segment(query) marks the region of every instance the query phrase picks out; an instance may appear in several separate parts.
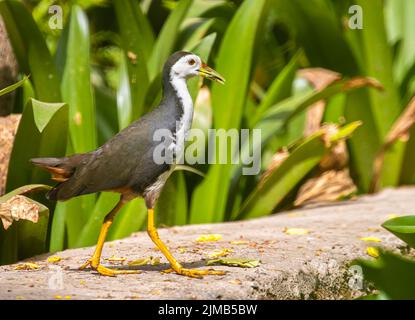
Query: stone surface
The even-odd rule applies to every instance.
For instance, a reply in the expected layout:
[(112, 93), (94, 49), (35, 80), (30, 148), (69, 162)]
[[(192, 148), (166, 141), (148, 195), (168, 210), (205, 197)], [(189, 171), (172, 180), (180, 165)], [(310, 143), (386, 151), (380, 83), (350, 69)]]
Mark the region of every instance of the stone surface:
[[(261, 259), (261, 266), (254, 268), (245, 268), (218, 266), (214, 268), (229, 271), (225, 276), (209, 276), (202, 279), (194, 279), (160, 272), (168, 266), (160, 252), (156, 250), (144, 231), (125, 239), (108, 243), (104, 248), (103, 258), (124, 257), (129, 261), (151, 256), (162, 258), (159, 266), (135, 266), (143, 272), (139, 274), (104, 277), (90, 270), (80, 271), (76, 268), (89, 257), (94, 248), (73, 249), (57, 253), (63, 260), (56, 263), (47, 262), (48, 255), (38, 256), (28, 260), (35, 261), (41, 268), (37, 270), (15, 270), (16, 265), (0, 266), (0, 299), (58, 299), (93, 299), (346, 299), (355, 297), (365, 293), (353, 284), (352, 271), (349, 267), (352, 260), (358, 257), (370, 258), (366, 252), (366, 247), (379, 245), (395, 250), (403, 249), (405, 244), (379, 226), (392, 214), (403, 215), (410, 214), (415, 206), (415, 188), (402, 188), (398, 190), (386, 190), (376, 196), (367, 196), (334, 205), (300, 209), (250, 221), (166, 228), (158, 231), (177, 258), (187, 266), (205, 268), (207, 254), (216, 249), (233, 249), (229, 257)], [(215, 242), (198, 243), (194, 241), (200, 234), (220, 233), (223, 239)], [(289, 235), (284, 232), (285, 228), (306, 228), (310, 233), (302, 235)], [(360, 237), (375, 237), (381, 239), (380, 243), (363, 242)], [(247, 244), (230, 244), (238, 240), (246, 240)], [(104, 265), (112, 265), (108, 260), (103, 260)]]

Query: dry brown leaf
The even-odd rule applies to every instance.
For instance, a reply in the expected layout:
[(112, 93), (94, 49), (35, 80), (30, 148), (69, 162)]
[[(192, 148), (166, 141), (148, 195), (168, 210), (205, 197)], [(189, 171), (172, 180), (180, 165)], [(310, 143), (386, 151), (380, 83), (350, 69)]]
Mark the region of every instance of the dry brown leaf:
[(295, 201), (295, 206), (301, 206), (316, 203), (320, 203), (338, 201), (355, 193), (357, 189), (353, 181), (350, 177), (348, 169), (344, 169), (340, 171), (332, 170), (325, 172), (318, 176), (310, 179), (304, 183), (304, 185), (300, 188)]
[(21, 116), (21, 114), (12, 114), (5, 117), (0, 117), (0, 195), (3, 195), (5, 192), (5, 185), (7, 174), (9, 161), (14, 139)]
[[(341, 74), (326, 69), (320, 68), (310, 68), (306, 69), (302, 69), (298, 71), (298, 75), (303, 78), (310, 82), (317, 91), (321, 91), (322, 90), (334, 82), (341, 79)], [(309, 136), (319, 130), (320, 126), (323, 116), (326, 102), (322, 100), (317, 102), (308, 108), (306, 116), (306, 120), (304, 132), (304, 136)]]
[(4, 229), (7, 230), (13, 222), (22, 219), (28, 220), (36, 223), (39, 218), (39, 207), (36, 203), (31, 201), (23, 195), (17, 195), (12, 197), (8, 200), (0, 204), (0, 218), (3, 224)]
[(283, 148), (274, 154), (268, 167), (261, 177), (259, 182), (259, 186), (260, 185), (266, 180), (271, 173), (275, 170), (287, 159), (290, 154), (287, 148)]
[(380, 181), (381, 173), (383, 168), (385, 153), (396, 141), (401, 140), (408, 140), (411, 127), (415, 124), (415, 98), (414, 96), (404, 111), (400, 116), (395, 122), (390, 130), (387, 135), (384, 143), (381, 147), (376, 156), (373, 167), (373, 176), (370, 189), (370, 192), (373, 193), (378, 191), (380, 187)]

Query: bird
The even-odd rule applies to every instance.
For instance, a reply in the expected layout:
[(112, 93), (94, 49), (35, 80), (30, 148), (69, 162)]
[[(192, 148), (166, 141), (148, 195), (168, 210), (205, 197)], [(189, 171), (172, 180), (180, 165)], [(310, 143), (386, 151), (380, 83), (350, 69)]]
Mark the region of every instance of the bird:
[[(30, 160), (32, 164), (48, 171), (52, 174), (52, 180), (58, 182), (46, 195), (47, 199), (55, 201), (65, 201), (77, 196), (99, 192), (111, 191), (120, 193), (120, 199), (113, 209), (105, 216), (93, 255), (79, 268), (82, 270), (88, 267), (105, 276), (114, 276), (118, 274), (138, 273), (137, 270), (114, 269), (103, 266), (100, 261), (103, 248), (107, 233), (117, 213), (128, 202), (138, 197), (144, 198), (148, 214), (147, 233), (169, 262), (171, 267), (168, 271), (189, 277), (200, 278), (206, 275), (222, 275), (226, 273), (220, 270), (184, 268), (180, 262), (173, 257), (169, 250), (159, 237), (155, 224), (154, 207), (165, 183), (177, 164), (177, 157), (180, 150), (184, 149), (184, 138), (191, 127), (193, 115), (193, 102), (187, 87), (186, 81), (190, 78), (200, 76), (224, 84), (225, 80), (220, 74), (205, 64), (199, 56), (193, 53), (185, 51), (179, 51), (172, 54), (165, 62), (162, 72), (162, 97), (158, 106), (147, 113), (114, 136), (97, 149), (90, 152), (58, 158), (54, 157), (34, 158)], [(160, 142), (154, 139), (155, 131), (167, 129), (173, 134), (167, 150), (172, 150), (173, 158), (172, 163), (160, 163), (154, 160), (153, 154)]]

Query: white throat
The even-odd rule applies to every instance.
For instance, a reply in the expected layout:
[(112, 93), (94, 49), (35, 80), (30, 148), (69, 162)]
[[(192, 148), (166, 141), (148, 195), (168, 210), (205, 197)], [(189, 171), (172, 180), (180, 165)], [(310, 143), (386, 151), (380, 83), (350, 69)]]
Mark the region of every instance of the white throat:
[(176, 156), (176, 163), (181, 163), (183, 159), (183, 154), (185, 143), (185, 139), (191, 126), (193, 117), (193, 102), (191, 97), (186, 83), (186, 79), (179, 77), (172, 72), (170, 76), (172, 86), (182, 103), (183, 109), (183, 114), (179, 121), (176, 124), (176, 130), (175, 141), (174, 145)]

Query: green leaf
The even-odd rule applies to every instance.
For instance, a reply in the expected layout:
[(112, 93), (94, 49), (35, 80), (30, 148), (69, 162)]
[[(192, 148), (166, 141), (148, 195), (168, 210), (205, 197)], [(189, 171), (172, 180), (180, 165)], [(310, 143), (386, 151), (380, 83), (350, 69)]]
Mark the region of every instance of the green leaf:
[(79, 235), (76, 247), (83, 247), (92, 245), (96, 244), (102, 224), (103, 224), (105, 216), (113, 209), (119, 200), (120, 196), (119, 194), (110, 192), (106, 192), (100, 194), (95, 204), (94, 208), (87, 221), (83, 226)]
[(97, 144), (95, 109), (90, 77), (90, 46), (89, 29), (87, 17), (80, 7), (73, 5), (71, 13), (68, 38), (66, 59), (61, 87), (64, 100), (69, 104), (69, 123), (72, 151), (76, 153), (82, 153), (91, 151), (95, 149)]
[(259, 260), (243, 258), (223, 258), (219, 259), (209, 260), (206, 265), (224, 265), (233, 267), (250, 268), (254, 268), (259, 266), (260, 265), (260, 261)]
[[(321, 160), (327, 153), (329, 149), (324, 144), (322, 135), (327, 133), (323, 130), (322, 130), (309, 137), (297, 147), (292, 152), (278, 167), (269, 173), (268, 177), (261, 181), (244, 202), (240, 213), (240, 217), (247, 218), (257, 217), (269, 214), (302, 180)], [(348, 137), (360, 126), (360, 123), (352, 123), (342, 128), (335, 134), (329, 137), (331, 142), (335, 143)]]
[[(38, 209), (38, 219), (36, 225), (31, 221), (21, 219), (12, 223), (7, 230), (3, 230), (4, 225), (2, 225), (0, 219), (0, 264), (6, 264), (38, 254), (45, 252), (46, 248), (47, 230), (49, 215), (49, 208), (46, 206), (36, 201), (25, 196), (22, 197), (31, 205), (35, 205)], [(51, 188), (46, 185), (36, 184), (23, 186), (7, 194), (0, 197), (0, 205), (1, 205), (16, 195), (21, 195), (41, 190), (48, 190)], [(3, 211), (3, 215), (8, 213)]]
[(415, 299), (415, 286), (413, 285), (415, 282), (415, 261), (407, 259), (392, 253), (382, 251), (378, 259), (372, 260), (358, 260), (355, 262), (363, 268), (364, 279), (374, 283), (376, 287), (384, 292), (391, 299), (397, 299), (402, 300), (409, 299), (411, 300)]
[(415, 248), (415, 215), (410, 215), (408, 216), (403, 216), (395, 218), (388, 220), (382, 224), (384, 228), (391, 232), (406, 243), (413, 248)]
[[(23, 112), (15, 138), (10, 160), (7, 182), (7, 190), (11, 190), (33, 183), (46, 183), (50, 182), (50, 175), (42, 170), (30, 164), (29, 159), (37, 157), (58, 156), (64, 156), (66, 147), (68, 122), (68, 106), (63, 103), (44, 103), (34, 99), (30, 99)], [(7, 254), (5, 250), (4, 259), (11, 263), (19, 258), (28, 257), (43, 252), (46, 248), (45, 238), (41, 235), (46, 234), (48, 226), (48, 220), (37, 225), (27, 224), (17, 225), (9, 230), (6, 236), (7, 241), (11, 247), (15, 246), (14, 255), (13, 250), (8, 253), (13, 255), (6, 258)], [(25, 237), (33, 237), (36, 241), (36, 248), (34, 243), (32, 252), (27, 248), (27, 243), (21, 243), (19, 239), (19, 235), (24, 233)]]
[(309, 138), (293, 151), (288, 158), (261, 183), (253, 190), (242, 205), (240, 217), (247, 218), (253, 218), (272, 213), (272, 211), (284, 198), (321, 160), (327, 151), (322, 140), (322, 136), (323, 132), (319, 132)]
[(0, 197), (0, 203), (2, 203), (8, 200), (14, 196), (17, 195), (24, 195), (28, 193), (36, 192), (41, 191), (47, 191), (51, 189), (52, 187), (48, 185), (42, 184), (30, 184), (28, 185), (22, 186), (9, 192), (5, 194)]
[[(393, 66), (391, 49), (387, 41), (384, 19), (384, 2), (381, 0), (365, 1), (359, 0), (356, 3), (361, 6), (364, 13), (365, 27), (361, 30), (353, 30), (361, 36), (361, 48), (363, 54), (364, 64), (361, 68), (365, 75), (376, 78), (384, 86), (384, 91), (380, 92), (369, 90), (370, 107), (376, 129), (380, 139), (384, 138), (399, 115), (402, 109), (397, 84), (394, 83)], [(400, 148), (396, 147), (387, 151), (385, 158), (385, 168), (388, 170), (383, 170), (381, 177), (381, 186), (394, 186), (398, 184), (401, 170), (404, 148)]]
[(146, 220), (147, 214), (147, 209), (144, 200), (140, 197), (129, 202), (120, 212), (116, 217), (113, 224), (110, 229), (108, 235), (108, 241), (123, 238), (131, 235), (131, 233), (141, 230)]
[(275, 104), (290, 96), (293, 83), (298, 67), (298, 61), (301, 56), (302, 52), (298, 52), (284, 68), (278, 75), (271, 84), (260, 104), (259, 104), (253, 117), (250, 121), (252, 127), (258, 122), (263, 115), (265, 111)]
[(121, 107), (126, 107), (126, 103), (130, 103), (132, 110), (124, 110), (125, 114), (122, 115), (123, 125), (128, 124), (132, 121), (140, 116), (144, 111), (145, 99), (148, 88), (150, 84), (149, 73), (147, 69), (147, 65), (154, 45), (154, 39), (151, 28), (148, 21), (142, 12), (138, 1), (126, 0), (128, 1), (114, 1), (114, 6), (116, 14), (124, 51), (124, 59), (121, 68), (127, 67), (128, 75), (125, 75), (125, 70), (121, 69), (123, 80), (119, 90), (123, 90), (123, 92), (129, 91), (129, 96), (124, 97), (124, 102)]
[(0, 90), (0, 96), (4, 95), (12, 91), (13, 91), (24, 84), (28, 78), (29, 77), (25, 75), (23, 79), (18, 82)]
[(0, 3), (0, 13), (3, 19), (21, 71), (26, 74), (31, 74), (31, 78), (35, 89), (37, 99), (47, 102), (56, 102), (61, 101), (59, 83), (56, 71), (55, 65), (42, 35), (30, 13), (21, 2), (9, 0), (2, 0)]
[[(337, 16), (332, 2), (323, 0), (311, 1), (293, 0), (291, 1), (275, 1), (275, 13), (278, 19), (284, 22), (288, 29), (303, 48), (311, 65), (325, 68), (331, 70), (337, 71), (345, 75), (352, 76), (356, 75), (357, 71), (357, 66), (351, 50), (346, 41), (343, 34), (343, 27), (338, 16)], [(365, 19), (365, 29), (367, 23)]]
[[(96, 116), (94, 97), (91, 84), (90, 49), (90, 41), (88, 20), (86, 15), (82, 9), (78, 6), (74, 5), (71, 11), (67, 40), (67, 44), (62, 44), (61, 48), (66, 48), (66, 55), (61, 55), (65, 60), (62, 64), (64, 67), (63, 72), (61, 89), (63, 98), (69, 105), (69, 120), (70, 146), (67, 150), (68, 154), (88, 152), (94, 150), (97, 146)], [(66, 236), (67, 242), (69, 247), (75, 247), (78, 240), (79, 233), (93, 210), (96, 196), (92, 194), (72, 199), (64, 203), (59, 203), (57, 209), (61, 215), (65, 217), (67, 234), (53, 234), (55, 240), (60, 244)]]
[[(226, 85), (212, 84), (212, 104), (214, 115), (214, 127), (226, 129), (239, 128), (244, 108), (253, 62), (253, 47), (257, 34), (257, 30), (261, 30), (261, 25), (266, 19), (267, 9), (270, 2), (265, 0), (256, 1), (248, 0), (242, 3), (230, 24), (222, 41), (215, 68), (226, 78)], [(190, 222), (195, 223), (224, 220), (226, 202), (230, 180), (231, 165), (216, 164), (211, 166), (205, 179), (195, 190), (192, 197)], [(218, 151), (228, 153), (227, 149)]]
[(187, 221), (188, 202), (187, 195), (187, 188), (183, 172), (174, 172), (168, 179), (156, 204), (155, 213), (157, 217), (158, 224), (162, 224), (170, 226), (175, 225), (184, 225)]
[(12, 190), (24, 185), (35, 183), (45, 183), (49, 182), (49, 174), (33, 166), (29, 161), (32, 158), (46, 156), (62, 156), (65, 154), (67, 131), (67, 124), (68, 106), (63, 103), (46, 103), (38, 101), (34, 99), (30, 99), (23, 113), (15, 138), (10, 160), (7, 181), (7, 190)]
[(166, 21), (163, 26), (158, 36), (148, 63), (148, 67), (150, 79), (154, 79), (161, 71), (164, 63), (172, 52), (177, 39), (178, 39), (178, 31), (181, 24), (186, 15), (188, 10), (193, 0), (180, 0), (179, 2)]
[(133, 118), (133, 111), (131, 94), (131, 89), (129, 80), (129, 76), (126, 58), (124, 56), (120, 64), (119, 77), (119, 85), (117, 91), (117, 105), (118, 121), (118, 125), (120, 129), (124, 129), (126, 127), (132, 122)]
[(404, 78), (415, 64), (415, 40), (413, 36), (413, 31), (415, 28), (415, 22), (413, 18), (413, 14), (415, 11), (415, 2), (404, 0), (396, 0), (394, 1), (389, 1), (385, 3), (385, 14), (386, 22), (385, 26), (388, 32), (390, 42), (395, 43), (399, 42), (399, 46), (396, 58), (394, 62), (394, 70), (395, 78), (400, 82), (402, 82)]

